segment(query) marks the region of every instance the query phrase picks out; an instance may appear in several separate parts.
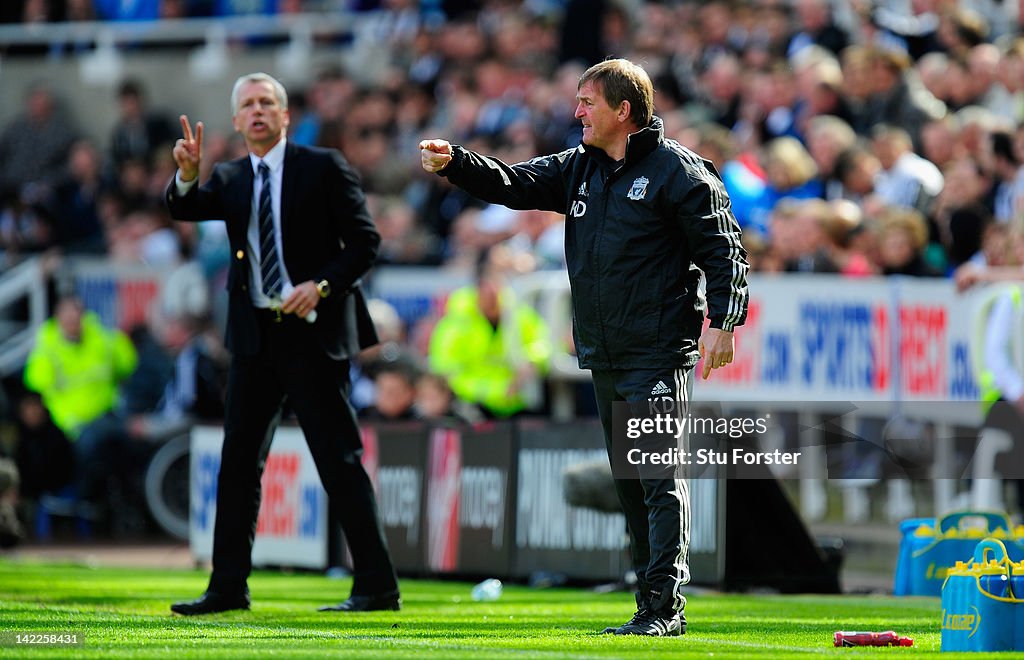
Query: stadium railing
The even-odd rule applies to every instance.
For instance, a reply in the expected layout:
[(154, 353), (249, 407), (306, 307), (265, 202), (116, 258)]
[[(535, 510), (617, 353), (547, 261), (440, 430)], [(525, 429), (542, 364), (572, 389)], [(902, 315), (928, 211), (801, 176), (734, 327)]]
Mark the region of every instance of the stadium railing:
[(0, 377), (6, 377), (21, 369), (34, 341), (36, 330), (47, 319), (47, 306), (45, 281), (41, 259), (31, 258), (7, 270), (0, 277)]

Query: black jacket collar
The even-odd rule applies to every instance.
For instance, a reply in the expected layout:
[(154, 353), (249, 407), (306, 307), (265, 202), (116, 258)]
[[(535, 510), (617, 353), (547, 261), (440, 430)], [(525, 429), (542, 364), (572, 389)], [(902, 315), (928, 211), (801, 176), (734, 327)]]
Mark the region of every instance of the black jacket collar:
[[(644, 128), (628, 136), (624, 165), (629, 165), (641, 159), (655, 150), (664, 140), (664, 123), (658, 116), (652, 116), (651, 122)], [(607, 153), (600, 149), (586, 145), (582, 145), (585, 152), (606, 165), (614, 165)]]

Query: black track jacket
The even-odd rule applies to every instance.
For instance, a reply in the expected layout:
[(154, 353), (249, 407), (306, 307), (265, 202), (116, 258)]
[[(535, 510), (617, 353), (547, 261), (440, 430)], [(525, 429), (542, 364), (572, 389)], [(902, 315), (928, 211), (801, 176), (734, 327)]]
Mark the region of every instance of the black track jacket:
[[(693, 366), (698, 360), (697, 344), (706, 307), (712, 327), (730, 331), (745, 321), (748, 299), (746, 253), (740, 242), (740, 231), (722, 182), (712, 164), (673, 140), (665, 140), (662, 121), (656, 116), (648, 127), (630, 136), (624, 161), (615, 163), (600, 149), (584, 146), (510, 166), (453, 144), (453, 160), (439, 173), (480, 199), (515, 209), (542, 209), (566, 214), (565, 248), (573, 299), (575, 343), (581, 369), (637, 369)], [(699, 287), (702, 271), (706, 276), (707, 304)]]

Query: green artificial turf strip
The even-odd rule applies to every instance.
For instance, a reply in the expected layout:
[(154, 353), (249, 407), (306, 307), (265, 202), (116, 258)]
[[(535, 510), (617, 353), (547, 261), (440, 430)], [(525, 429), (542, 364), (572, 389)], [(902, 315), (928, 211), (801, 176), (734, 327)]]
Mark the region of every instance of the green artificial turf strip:
[[(0, 560), (0, 630), (7, 632), (76, 632), (85, 636), (84, 647), (32, 647), (8, 645), (0, 649), (0, 657), (151, 658), (210, 658), (305, 657), (400, 658), (504, 657), (671, 658), (675, 657), (788, 658), (816, 654), (847, 658), (897, 654), (918, 657), (938, 655), (940, 605), (937, 599), (846, 596), (802, 596), (699, 594), (691, 596), (686, 609), (690, 628), (682, 638), (659, 639), (600, 635), (595, 632), (628, 619), (634, 607), (630, 593), (597, 594), (577, 589), (534, 589), (508, 584), (500, 601), (482, 604), (471, 600), (467, 583), (403, 580), (403, 611), (353, 614), (316, 612), (318, 606), (342, 600), (348, 593), (350, 580), (333, 580), (319, 575), (258, 572), (250, 579), (253, 610), (190, 618), (170, 614), (169, 602), (199, 596), (206, 584), (205, 571), (96, 568), (78, 565)], [(832, 647), (832, 632), (839, 630), (895, 630), (916, 640), (913, 648), (839, 649)], [(944, 658), (1008, 657), (1004, 654), (945, 654)]]

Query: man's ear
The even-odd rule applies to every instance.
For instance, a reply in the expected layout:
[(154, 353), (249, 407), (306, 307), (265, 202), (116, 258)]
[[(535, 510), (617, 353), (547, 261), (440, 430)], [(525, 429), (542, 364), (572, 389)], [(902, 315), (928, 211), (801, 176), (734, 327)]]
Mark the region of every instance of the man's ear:
[(620, 104), (617, 114), (617, 119), (620, 123), (625, 122), (629, 120), (631, 115), (631, 103), (627, 100), (623, 100)]

